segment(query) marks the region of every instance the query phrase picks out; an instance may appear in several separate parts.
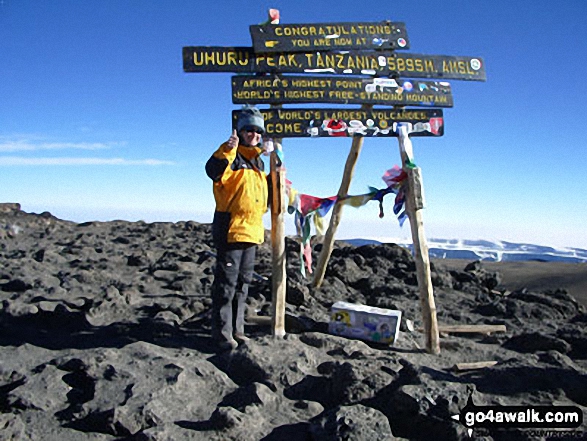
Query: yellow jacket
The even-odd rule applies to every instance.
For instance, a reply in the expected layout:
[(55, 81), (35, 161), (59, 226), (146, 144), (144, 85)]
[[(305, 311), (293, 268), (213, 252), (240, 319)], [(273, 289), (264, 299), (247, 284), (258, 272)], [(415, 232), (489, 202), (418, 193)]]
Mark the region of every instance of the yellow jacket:
[(264, 229), (262, 217), (267, 210), (268, 189), (267, 178), (264, 172), (264, 164), (260, 157), (261, 149), (257, 147), (247, 147), (240, 145), (236, 148), (230, 150), (224, 142), (206, 163), (206, 172), (213, 181), (213, 189), (216, 205), (216, 209), (213, 225), (213, 234), (216, 244), (243, 242), (259, 244), (264, 241)]

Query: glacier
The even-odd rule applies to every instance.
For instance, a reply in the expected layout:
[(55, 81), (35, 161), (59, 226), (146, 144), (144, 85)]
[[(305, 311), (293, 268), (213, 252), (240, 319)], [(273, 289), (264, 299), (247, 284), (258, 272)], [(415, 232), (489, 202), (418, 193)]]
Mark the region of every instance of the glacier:
[[(525, 243), (518, 243), (506, 241), (455, 239), (428, 238), (427, 242), (429, 250), (429, 257), (439, 259), (459, 259), (493, 261), (497, 262), (504, 261), (535, 261), (576, 263), (587, 262), (587, 249), (555, 247)], [(369, 244), (395, 243), (412, 251), (413, 247), (411, 241), (382, 238), (373, 239), (365, 238), (358, 238), (354, 239), (343, 239), (344, 242), (357, 246)]]

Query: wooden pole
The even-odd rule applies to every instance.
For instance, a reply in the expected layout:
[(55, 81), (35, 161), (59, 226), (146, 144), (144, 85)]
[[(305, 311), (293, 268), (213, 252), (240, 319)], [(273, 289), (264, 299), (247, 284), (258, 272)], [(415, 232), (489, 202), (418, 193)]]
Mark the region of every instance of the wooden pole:
[(314, 276), (313, 283), (313, 287), (320, 287), (323, 281), (328, 261), (332, 252), (335, 234), (342, 215), (342, 209), (344, 204), (340, 199), (347, 196), (357, 160), (363, 144), (363, 136), (354, 136), (351, 148), (345, 166), (343, 177), (337, 196), (337, 200), (334, 206), (329, 225), (326, 233)]
[[(272, 256), (272, 329), (273, 335), (277, 337), (285, 337), (285, 332), (286, 273), (285, 244), (285, 222), (284, 218), (285, 208), (284, 200), (285, 188), (285, 170), (275, 150), (270, 154), (270, 171), (272, 190), (271, 213), (271, 234)], [(277, 149), (277, 144), (281, 144), (281, 139), (274, 139), (275, 149)]]
[(423, 204), (422, 184), (419, 169), (408, 166), (413, 158), (413, 149), (409, 134), (410, 125), (406, 123), (399, 123), (397, 127), (398, 131), (400, 151), (403, 169), (408, 175), (408, 190), (406, 196), (406, 212), (410, 221), (417, 275), (426, 341), (427, 352), (434, 354), (440, 354), (438, 325), (431, 278), (429, 254), (425, 236), (421, 211)]

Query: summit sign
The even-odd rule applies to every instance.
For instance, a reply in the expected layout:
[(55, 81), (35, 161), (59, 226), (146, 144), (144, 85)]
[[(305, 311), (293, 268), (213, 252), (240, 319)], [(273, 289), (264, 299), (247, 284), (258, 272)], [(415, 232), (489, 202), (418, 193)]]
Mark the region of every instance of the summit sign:
[[(265, 122), (265, 135), (269, 137), (286, 138), (315, 137), (398, 137), (397, 124), (401, 122), (412, 124), (411, 136), (426, 137), (438, 137), (444, 134), (444, 124), (443, 111), (439, 109), (351, 109), (329, 108), (310, 108), (278, 109), (261, 109)], [(233, 128), (236, 128), (236, 123), (239, 111), (233, 111)]]
[(232, 77), (232, 99), (234, 104), (274, 104), (297, 103), (321, 103), (420, 106), (453, 107), (453, 101), (450, 84), (446, 82), (415, 80), (398, 80), (387, 78), (359, 78), (334, 76), (272, 75), (254, 76), (241, 75)]
[(254, 25), (250, 26), (250, 31), (253, 42), (254, 52), (259, 53), (290, 52), (302, 52), (332, 50), (362, 50), (385, 49), (389, 50), (408, 49), (409, 45), (405, 24), (400, 22), (396, 23), (387, 21), (378, 23), (326, 23), (314, 24)]
[(362, 51), (262, 54), (257, 53), (250, 47), (183, 47), (183, 66), (185, 72), (222, 72), (245, 73), (310, 73), (408, 77), (486, 81), (485, 62), (479, 57), (412, 54), (387, 51)]
[[(312, 282), (315, 288), (321, 287), (333, 246), (335, 233), (341, 216), (342, 200), (347, 197), (355, 165), (365, 138), (374, 137), (398, 137), (403, 175), (393, 211), (403, 220), (409, 218), (413, 241), (414, 259), (428, 353), (440, 353), (438, 324), (434, 299), (430, 266), (421, 212), (424, 205), (423, 187), (420, 169), (414, 165), (411, 137), (441, 137), (444, 133), (445, 123), (442, 109), (429, 107), (453, 107), (453, 100), (449, 80), (486, 81), (485, 63), (481, 57), (417, 54), (400, 52), (410, 46), (404, 24), (387, 21), (372, 23), (279, 24), (279, 10), (269, 9), (269, 24), (249, 26), (254, 47), (187, 46), (182, 48), (184, 72), (229, 72), (241, 75), (232, 76), (232, 101), (236, 104), (271, 104), (270, 109), (259, 109), (263, 116), (265, 129), (263, 136), (274, 140), (270, 160), (272, 191), (271, 207), (273, 262), (272, 292), (273, 302), (272, 329), (275, 336), (285, 336), (286, 271), (285, 256), (284, 197), (286, 181), (281, 142), (283, 138), (352, 138), (352, 145), (346, 162), (343, 176)], [(298, 104), (302, 103), (358, 104), (361, 108), (284, 108), (282, 104)], [(302, 247), (304, 254), (311, 249), (309, 239), (303, 238)], [(232, 127), (236, 130), (239, 111), (232, 112)], [(383, 204), (378, 190), (372, 198)], [(306, 255), (308, 267), (311, 273), (311, 260)], [(394, 107), (378, 109), (375, 105)]]

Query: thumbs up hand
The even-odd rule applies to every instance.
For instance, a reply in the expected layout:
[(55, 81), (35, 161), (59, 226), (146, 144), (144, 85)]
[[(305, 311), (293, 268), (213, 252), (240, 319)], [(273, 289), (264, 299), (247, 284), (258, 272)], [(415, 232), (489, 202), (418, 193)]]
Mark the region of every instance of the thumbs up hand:
[(233, 149), (237, 147), (239, 143), (239, 141), (236, 130), (233, 130), (233, 131), (227, 142), (228, 147), (229, 149)]

